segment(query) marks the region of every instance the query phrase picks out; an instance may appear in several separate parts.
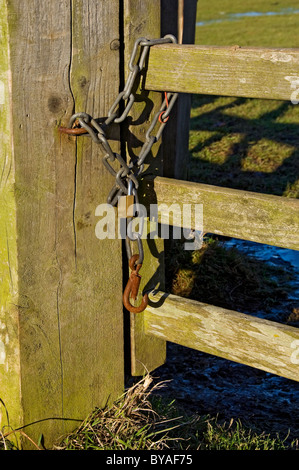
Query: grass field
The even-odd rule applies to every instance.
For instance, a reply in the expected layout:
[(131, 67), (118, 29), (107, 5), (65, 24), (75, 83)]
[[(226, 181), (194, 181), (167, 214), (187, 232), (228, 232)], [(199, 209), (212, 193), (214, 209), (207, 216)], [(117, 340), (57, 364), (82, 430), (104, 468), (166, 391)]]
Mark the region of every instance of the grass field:
[[(205, 96), (194, 96), (191, 118), (190, 147), (191, 157), (190, 179), (206, 183), (297, 198), (299, 197), (299, 105), (295, 105), (290, 102), (225, 97)], [(229, 14), (259, 11), (260, 12), (280, 12), (292, 7), (299, 10), (298, 1), (236, 1), (208, 2), (204, 0), (198, 3), (197, 21), (221, 20), (221, 22), (196, 27), (196, 44), (280, 47), (299, 47), (299, 14), (283, 14), (275, 16), (248, 17), (231, 20)]]
[[(198, 1), (197, 22), (204, 22), (211, 21), (211, 23), (197, 28), (196, 33), (196, 43), (208, 45), (232, 45), (236, 44), (240, 46), (287, 47), (299, 47), (299, 35), (298, 28), (299, 14), (292, 13), (292, 10), (299, 11), (299, 6), (297, 0), (282, 0), (278, 1), (260, 0), (255, 0), (251, 1), (247, 0), (223, 0), (220, 2), (216, 0), (209, 1), (205, 0)], [(232, 15), (249, 13), (256, 12), (264, 13), (265, 16), (247, 17), (239, 18)], [(266, 16), (269, 11), (277, 14)]]

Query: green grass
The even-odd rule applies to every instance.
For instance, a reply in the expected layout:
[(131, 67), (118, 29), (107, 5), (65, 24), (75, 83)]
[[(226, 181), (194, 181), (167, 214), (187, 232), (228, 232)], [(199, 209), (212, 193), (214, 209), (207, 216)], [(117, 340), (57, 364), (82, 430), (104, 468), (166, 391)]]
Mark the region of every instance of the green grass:
[(189, 148), (191, 156), (190, 171), (190, 180), (210, 184), (295, 198), (299, 198), (299, 135), (298, 131), (299, 117), (299, 107), (290, 103), (286, 102), (228, 97), (202, 96), (194, 96), (191, 117)]
[(197, 21), (205, 21), (213, 19), (221, 19), (229, 14), (236, 13), (242, 13), (251, 11), (266, 12), (271, 11), (278, 12), (285, 8), (291, 8), (298, 9), (298, 0), (224, 0), (219, 1), (215, 0), (201, 0), (198, 2), (197, 13)]
[(165, 448), (167, 429), (164, 425), (164, 420), (160, 418), (153, 409), (149, 399), (149, 395), (157, 386), (153, 387), (153, 379), (148, 375), (139, 382), (127, 390), (125, 394), (121, 397), (110, 407), (106, 409), (95, 409), (84, 421), (75, 432), (67, 436), (62, 443), (58, 444), (54, 449), (63, 450), (160, 450)]
[(258, 0), (248, 1), (235, 0), (211, 1), (203, 0), (198, 4), (197, 15), (197, 22), (206, 21), (221, 21), (198, 27), (196, 31), (196, 43), (208, 45), (231, 45), (265, 47), (299, 47), (299, 34), (298, 30), (299, 14), (283, 14), (275, 16), (245, 17), (232, 19), (230, 15), (238, 13), (258, 12), (265, 13), (270, 11), (279, 13), (288, 8), (299, 9), (298, 2), (294, 0), (270, 1)]
[(297, 31), (299, 19), (299, 14), (290, 15), (292, 14), (272, 17), (265, 17), (247, 18), (228, 20), (218, 23), (197, 27), (196, 34), (196, 43), (204, 45), (216, 45), (221, 46), (238, 45), (242, 47), (248, 46), (253, 47), (269, 47), (286, 48), (299, 47), (299, 36)]
[[(190, 179), (194, 181), (296, 198), (299, 198), (299, 105), (280, 101), (196, 95), (193, 99), (191, 118), (190, 143), (189, 147), (191, 156)], [(298, 1), (272, 1), (256, 0), (252, 1), (226, 0), (220, 2), (203, 0), (198, 5), (197, 21), (216, 20), (225, 20), (219, 23), (196, 27), (196, 43), (208, 45), (230, 45), (272, 47), (299, 47), (299, 14), (294, 14), (229, 20), (229, 14), (254, 11), (264, 12), (271, 11), (280, 11), (285, 8), (299, 9)]]
[(246, 429), (240, 422), (232, 420), (228, 424), (224, 423), (224, 424), (217, 423), (217, 420), (208, 420), (201, 436), (198, 432), (199, 442), (197, 449), (202, 450), (255, 450), (282, 450), (295, 449), (296, 445), (296, 442), (292, 442), (291, 444), (287, 444), (285, 439), (280, 439), (279, 436), (274, 437), (268, 434), (253, 431), (250, 429)]

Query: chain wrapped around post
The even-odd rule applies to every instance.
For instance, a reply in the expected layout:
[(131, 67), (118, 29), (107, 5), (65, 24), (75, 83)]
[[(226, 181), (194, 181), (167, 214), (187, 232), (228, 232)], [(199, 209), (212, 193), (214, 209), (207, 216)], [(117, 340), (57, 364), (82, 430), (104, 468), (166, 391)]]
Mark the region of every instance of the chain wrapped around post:
[[(124, 88), (119, 94), (109, 110), (108, 115), (104, 122), (99, 123), (96, 119), (84, 112), (77, 113), (72, 116), (69, 123), (69, 127), (59, 127), (60, 132), (75, 136), (85, 135), (90, 136), (93, 141), (101, 146), (104, 152), (103, 163), (106, 168), (115, 178), (115, 182), (107, 197), (107, 203), (113, 206), (117, 205), (120, 197), (133, 195), (133, 216), (127, 218), (126, 248), (131, 274), (124, 292), (123, 300), (125, 308), (134, 313), (142, 312), (146, 308), (148, 300), (147, 294), (144, 294), (140, 307), (134, 307), (130, 302), (130, 295), (134, 301), (137, 295), (141, 278), (139, 274), (143, 262), (142, 227), (134, 234), (131, 229), (134, 213), (138, 212), (139, 219), (143, 224), (143, 218), (140, 214), (137, 192), (139, 184), (138, 179), (144, 168), (144, 163), (154, 143), (159, 140), (179, 93), (166, 93), (163, 101), (159, 110), (155, 115), (146, 133), (145, 140), (138, 157), (133, 161), (127, 163), (125, 158), (113, 151), (106, 137), (106, 131), (109, 125), (123, 122), (127, 117), (134, 103), (135, 99), (133, 88), (137, 78), (143, 70), (150, 47), (160, 44), (171, 43), (178, 43), (174, 35), (167, 35), (162, 38), (149, 40), (143, 37), (137, 39), (134, 45), (128, 65), (129, 73)], [(137, 242), (138, 250), (138, 255), (132, 254), (130, 242)], [(120, 116), (118, 116), (122, 100), (126, 103)], [(160, 125), (156, 135), (151, 134), (159, 121)], [(115, 169), (113, 165), (116, 160), (120, 167)], [(139, 59), (137, 57), (140, 48)]]

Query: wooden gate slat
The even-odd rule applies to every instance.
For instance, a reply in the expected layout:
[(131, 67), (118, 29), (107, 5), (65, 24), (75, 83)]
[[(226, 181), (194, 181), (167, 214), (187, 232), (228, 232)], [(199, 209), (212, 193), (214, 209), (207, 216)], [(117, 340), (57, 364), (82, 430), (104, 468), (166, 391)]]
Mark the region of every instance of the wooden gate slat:
[(151, 49), (146, 80), (146, 88), (152, 90), (163, 90), (192, 93), (267, 99), (290, 100), (293, 92), (298, 89), (299, 77), (299, 49), (255, 48), (228, 47), (193, 45), (161, 45)]
[(173, 342), (194, 349), (253, 367), (294, 380), (299, 381), (299, 329), (286, 325), (203, 303), (159, 291), (149, 295), (150, 302), (145, 314), (145, 332), (163, 340)]

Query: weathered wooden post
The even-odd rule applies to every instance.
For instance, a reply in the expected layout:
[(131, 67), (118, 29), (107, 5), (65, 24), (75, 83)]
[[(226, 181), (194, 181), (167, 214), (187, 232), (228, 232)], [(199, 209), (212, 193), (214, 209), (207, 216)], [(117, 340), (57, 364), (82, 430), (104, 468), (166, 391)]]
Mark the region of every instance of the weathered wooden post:
[(124, 375), (121, 240), (98, 240), (95, 234), (96, 219), (95, 208), (105, 201), (113, 179), (102, 166), (98, 148), (89, 138), (79, 139), (58, 133), (58, 125), (66, 124), (74, 111), (85, 111), (95, 116), (105, 116), (119, 90), (120, 64), (119, 34), (120, 0), (98, 1), (63, 0), (48, 2), (34, 0), (27, 2), (0, 0), (0, 33), (1, 37), (0, 88), (1, 137), (0, 154), (0, 405), (1, 427), (9, 424), (13, 428), (37, 422), (26, 428), (26, 432), (34, 441), (43, 433), (47, 447), (60, 435), (70, 430), (96, 406), (101, 406), (123, 392)]

